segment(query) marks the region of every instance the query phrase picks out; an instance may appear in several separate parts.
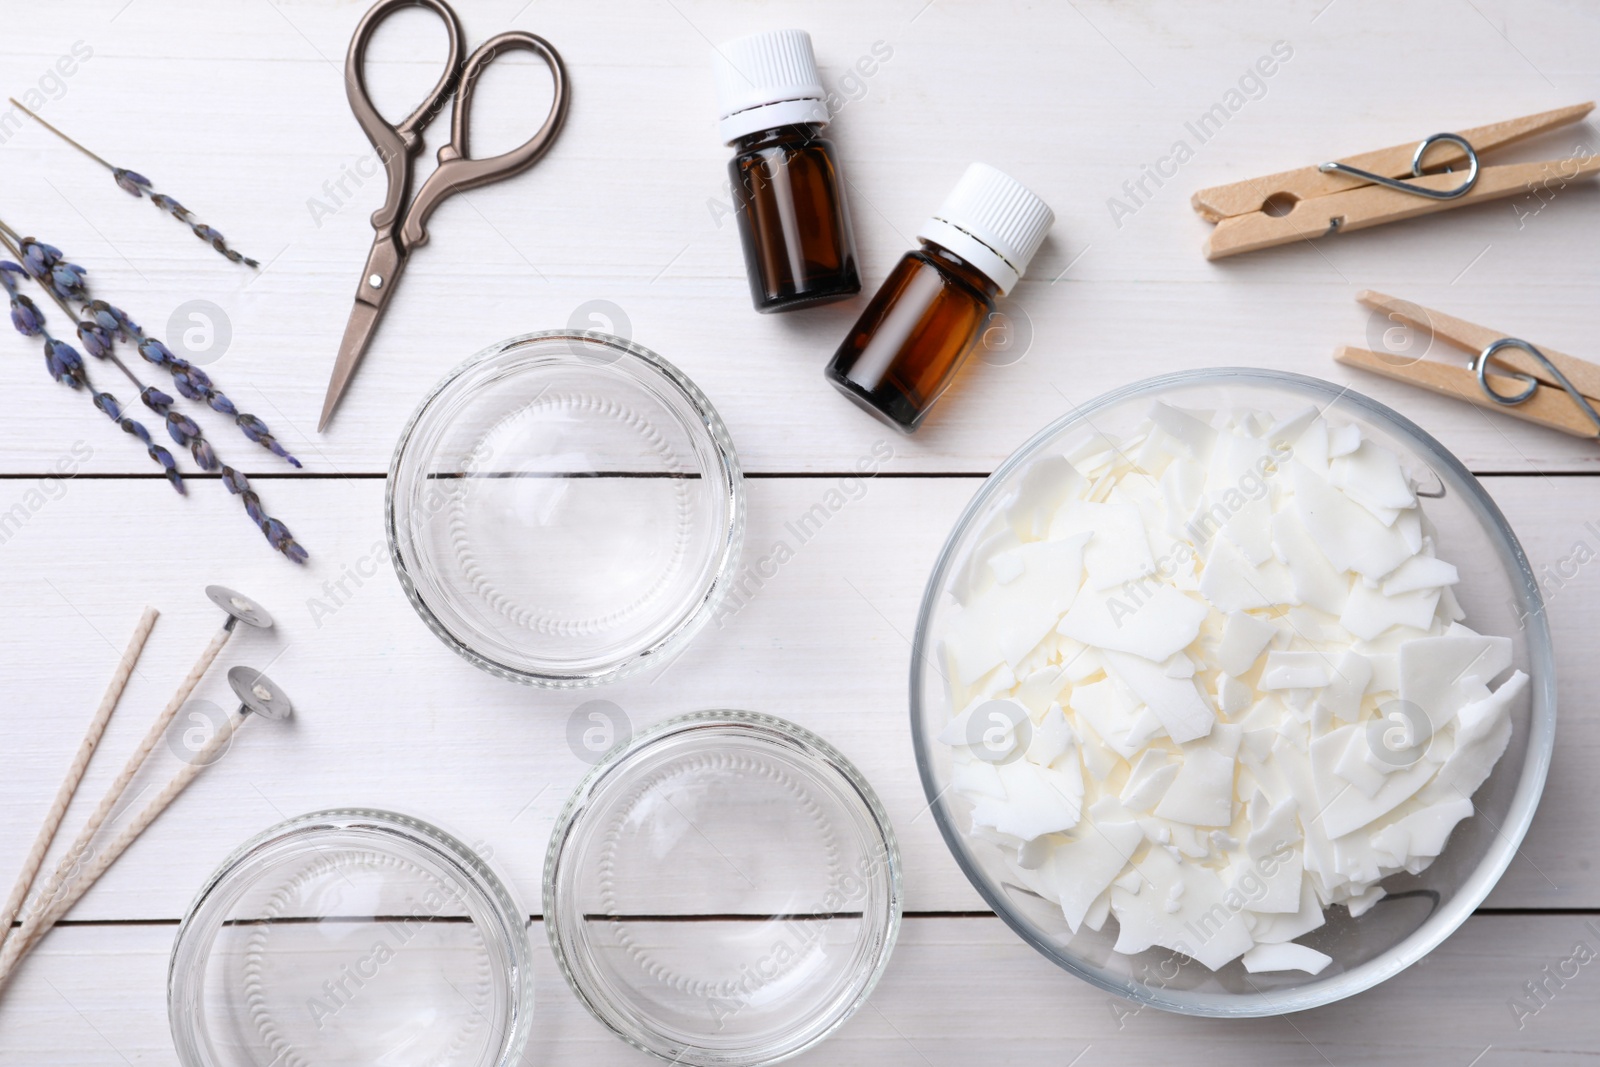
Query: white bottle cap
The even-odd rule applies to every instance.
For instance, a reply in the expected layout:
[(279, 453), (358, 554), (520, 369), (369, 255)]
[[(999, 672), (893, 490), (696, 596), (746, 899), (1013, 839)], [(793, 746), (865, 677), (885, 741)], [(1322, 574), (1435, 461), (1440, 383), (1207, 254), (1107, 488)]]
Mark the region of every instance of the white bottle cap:
[(810, 34), (794, 29), (759, 33), (726, 42), (714, 50), (713, 61), (720, 117), (719, 133), (727, 144), (758, 130), (804, 123), (826, 124), (830, 118), (824, 99), (826, 95), (816, 64)]
[(1054, 221), (1054, 213), (1038, 196), (1003, 172), (982, 163), (972, 163), (947, 197), (938, 212), (919, 229), (917, 238), (933, 241), (964, 259), (997, 284), (1002, 295), (1009, 292), (1020, 279)]

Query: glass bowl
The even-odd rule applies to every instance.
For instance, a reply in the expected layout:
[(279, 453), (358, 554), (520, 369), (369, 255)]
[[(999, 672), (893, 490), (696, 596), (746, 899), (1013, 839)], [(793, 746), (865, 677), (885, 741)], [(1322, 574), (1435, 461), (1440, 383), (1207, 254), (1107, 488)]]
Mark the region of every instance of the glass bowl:
[[(1064, 969), (1101, 988), (1161, 1009), (1201, 1016), (1263, 1016), (1302, 1010), (1336, 1001), (1371, 987), (1418, 961), (1467, 919), (1511, 862), (1531, 821), (1547, 774), (1555, 728), (1555, 678), (1550, 637), (1537, 584), (1520, 545), (1499, 509), (1465, 467), (1416, 424), (1369, 398), (1321, 380), (1282, 372), (1224, 368), (1176, 373), (1133, 384), (1102, 396), (1054, 422), (1016, 451), (981, 486), (951, 532), (926, 587), (915, 637), (910, 683), (911, 724), (919, 773), (936, 821), (957, 862), (983, 899), (1023, 940)], [(954, 750), (937, 739), (954, 714), (940, 667), (942, 642), (954, 613), (951, 589), (970, 550), (984, 538), (1036, 462), (1062, 453), (1084, 431), (1124, 436), (1139, 424), (1156, 399), (1193, 411), (1246, 405), (1281, 417), (1314, 403), (1335, 422), (1352, 422), (1399, 455), (1406, 472), (1419, 484), (1424, 512), (1436, 527), (1439, 558), (1472, 563), (1455, 589), (1469, 625), (1479, 632), (1512, 638), (1514, 666), (1530, 674), (1530, 683), (1513, 706), (1511, 744), (1472, 801), (1475, 816), (1458, 823), (1442, 854), (1419, 875), (1391, 876), (1382, 883), (1389, 895), (1356, 919), (1339, 905), (1326, 910), (1326, 925), (1297, 940), (1333, 958), (1317, 977), (1298, 972), (1248, 973), (1237, 959), (1218, 971), (1158, 946), (1133, 956), (1114, 952), (1118, 923), (1113, 915), (1097, 933), (1084, 924), (1074, 936), (1057, 903), (1032, 892), (1012, 870), (1014, 857), (972, 831), (972, 805), (950, 789)]]
[(784, 1060), (821, 1041), (865, 1002), (887, 964), (898, 930), (902, 904), (899, 855), (891, 826), (871, 787), (841, 754), (814, 734), (781, 719), (740, 711), (710, 711), (666, 721), (613, 750), (582, 782), (558, 819), (547, 854), (544, 877), (544, 922), (556, 958), (575, 994), (601, 1022), (630, 1044), (675, 1064), (749, 1066)]
[(272, 827), (237, 849), (202, 888), (181, 923), (172, 952), (168, 985), (169, 1021), (183, 1067), (308, 1067), (325, 1064), (382, 1064), (392, 1067), (510, 1067), (518, 1061), (528, 1037), (534, 997), (525, 917), (502, 882), (476, 853), (442, 830), (408, 816), (372, 810), (340, 809), (310, 813)]
[(460, 655), (492, 674), (544, 687), (571, 688), (609, 681), (675, 655), (712, 615), (737, 567), (744, 524), (743, 480), (726, 428), (706, 397), (673, 366), (640, 345), (600, 332), (547, 331), (514, 338), (484, 350), (446, 376), (423, 401), (402, 434), (387, 479), (386, 522), (393, 563), (411, 603), (432, 631)]

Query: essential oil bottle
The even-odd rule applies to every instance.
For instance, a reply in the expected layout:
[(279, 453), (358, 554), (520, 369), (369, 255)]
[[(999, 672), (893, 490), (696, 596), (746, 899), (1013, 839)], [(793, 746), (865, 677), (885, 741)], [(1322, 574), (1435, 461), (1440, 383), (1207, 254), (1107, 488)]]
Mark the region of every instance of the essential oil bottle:
[(921, 248), (904, 255), (863, 312), (826, 369), (826, 377), (849, 398), (904, 433), (914, 432), (978, 342), (998, 299), (1015, 287), (1054, 221), (1052, 209), (1026, 187), (993, 167), (973, 162), (935, 215), (918, 230)]
[(758, 312), (768, 313), (844, 299), (860, 291), (855, 249), (835, 147), (820, 135), (830, 117), (809, 34), (800, 30), (782, 30), (750, 35), (718, 46), (713, 59), (721, 117), (719, 133), (737, 153), (729, 166), (731, 191), (754, 305)]

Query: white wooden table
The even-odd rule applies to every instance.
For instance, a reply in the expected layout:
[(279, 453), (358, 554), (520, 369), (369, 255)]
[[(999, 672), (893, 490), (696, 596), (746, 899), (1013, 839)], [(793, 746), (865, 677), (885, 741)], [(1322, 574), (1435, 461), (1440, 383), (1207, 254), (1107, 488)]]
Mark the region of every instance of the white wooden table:
[[(232, 846), (279, 819), (324, 806), (361, 803), (410, 810), (488, 846), (532, 910), (550, 824), (585, 767), (565, 744), (568, 717), (588, 698), (614, 700), (638, 726), (702, 706), (745, 707), (790, 717), (835, 741), (875, 784), (893, 816), (905, 856), (908, 912), (898, 953), (872, 1003), (806, 1062), (864, 1064), (1271, 1062), (1482, 1065), (1587, 1062), (1600, 1051), (1600, 963), (1584, 967), (1519, 1024), (1509, 1004), (1581, 942), (1600, 949), (1600, 825), (1595, 792), (1600, 568), (1571, 562), (1600, 548), (1600, 450), (1362, 376), (1354, 387), (1402, 407), (1481, 474), (1539, 567), (1564, 568), (1550, 606), (1561, 672), (1560, 748), (1533, 832), (1485, 908), (1431, 957), (1383, 987), (1328, 1009), (1282, 1019), (1218, 1024), (1128, 1009), (1050, 966), (984, 911), (923, 812), (908, 733), (905, 682), (917, 599), (944, 534), (986, 471), (1067, 407), (1134, 378), (1179, 368), (1245, 363), (1351, 380), (1329, 354), (1369, 335), (1353, 293), (1372, 286), (1577, 354), (1600, 358), (1600, 188), (1592, 185), (1208, 265), (1187, 196), (1196, 188), (1593, 98), (1600, 12), (1571, 0), (1454, 0), (1055, 4), (966, 0), (734, 4), (695, 0), (460, 0), (470, 42), (512, 25), (548, 36), (568, 61), (575, 99), (557, 148), (530, 173), (446, 204), (330, 434), (312, 432), (382, 186), (343, 93), (342, 56), (364, 0), (103, 0), (71, 5), (2, 0), (0, 82), (10, 94), (38, 90), (47, 116), (111, 159), (144, 172), (266, 265), (258, 274), (231, 266), (36, 126), (0, 126), (0, 218), (65, 248), (106, 294), (159, 335), (186, 300), (211, 300), (231, 325), (232, 344), (208, 370), (307, 463), (297, 475), (201, 415), (216, 443), (313, 554), (302, 570), (275, 556), (215, 480), (197, 478), (179, 500), (117, 428), (45, 376), (35, 344), (0, 336), (0, 558), (0, 876), (8, 884), (141, 606), (165, 612), (67, 825), (73, 829), (218, 621), (200, 589), (217, 581), (258, 596), (280, 620), (276, 632), (238, 638), (223, 662), (265, 665), (302, 708), (291, 730), (253, 729), (160, 820), (40, 948), (0, 999), (0, 1064), (171, 1063), (164, 994), (167, 950), (190, 895)], [(622, 309), (616, 327), (671, 359), (704, 387), (727, 421), (749, 473), (749, 549), (759, 554), (881, 439), (895, 457), (734, 619), (705, 633), (666, 675), (579, 695), (526, 690), (479, 673), (433, 639), (407, 606), (380, 544), (383, 478), (397, 431), (427, 386), (457, 361), (506, 335), (559, 326), (597, 299)], [(834, 124), (868, 285), (881, 278), (969, 159), (1001, 165), (1043, 194), (1060, 220), (1014, 299), (1033, 336), (1023, 359), (973, 365), (915, 439), (892, 438), (827, 388), (819, 371), (862, 301), (772, 318), (750, 311), (715, 130), (707, 42), (787, 24), (811, 30), (828, 81), (848, 100)], [(538, 1026), (526, 1063), (642, 1063), (589, 1018), (560, 982), (536, 919)], [(380, 36), (379, 98), (395, 112), (432, 79), (443, 44), (418, 13)], [(543, 80), (532, 64), (506, 63), (479, 93), (481, 152), (521, 140), (519, 93)], [(1293, 53), (1204, 145), (1185, 128), (1281, 40)], [(1194, 157), (1135, 204), (1124, 189), (1182, 138)], [(1600, 140), (1590, 124), (1517, 148), (1514, 158), (1560, 158)], [(879, 41), (893, 52), (870, 76), (842, 79)], [(170, 774), (177, 758), (162, 751), (140, 787)], [(220, 669), (196, 695), (226, 705)], [(75, 477), (42, 481), (66, 459)]]

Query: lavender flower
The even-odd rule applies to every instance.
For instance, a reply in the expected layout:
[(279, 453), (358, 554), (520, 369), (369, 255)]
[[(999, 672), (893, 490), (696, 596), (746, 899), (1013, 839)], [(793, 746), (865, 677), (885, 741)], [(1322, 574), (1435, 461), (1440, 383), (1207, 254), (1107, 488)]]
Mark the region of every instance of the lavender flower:
[(257, 496), (242, 473), (224, 464), (221, 469), (222, 481), (230, 493), (240, 496), (248, 514), (258, 526), (270, 544), (293, 562), (303, 563), (309, 558), (306, 550), (294, 540), (288, 529), (281, 521), (266, 515)]
[(153, 187), (151, 182), (142, 175), (124, 168), (113, 168), (113, 177), (116, 184), (129, 193), (137, 197)]
[(27, 236), (21, 240), (22, 268), (27, 274), (48, 290), (64, 300), (82, 300), (87, 298), (86, 269), (66, 261), (59, 249)]
[[(252, 415), (240, 412), (232, 401), (217, 388), (205, 372), (175, 354), (159, 339), (147, 336), (125, 312), (101, 299), (90, 299), (85, 284), (75, 299), (82, 303), (90, 321), (99, 329), (93, 342), (79, 334), (92, 355), (101, 355), (97, 350), (102, 336), (112, 335), (136, 346), (141, 357), (151, 364), (165, 368), (172, 376), (175, 387), (183, 397), (206, 404), (215, 411), (233, 418), (244, 436), (299, 469), (303, 465), (277, 441), (263, 421)], [(64, 261), (61, 251), (28, 237), (22, 244), (25, 266), (30, 254), (40, 273), (24, 268), (44, 285), (39, 274), (52, 275)]]
[(31, 238), (24, 238), (21, 243), (22, 262), (21, 266), (28, 275), (45, 285), (50, 269), (63, 258), (60, 250)]
[(97, 325), (112, 333), (125, 342), (132, 343), (134, 335), (140, 333), (140, 329), (124, 312), (102, 300), (95, 299), (89, 302), (85, 308)]
[(164, 416), (168, 433), (177, 444), (188, 449), (201, 469), (209, 471), (217, 470), (221, 465), (211, 446), (204, 438), (202, 432), (196, 423), (186, 415), (172, 410), (173, 398), (155, 387), (146, 387), (141, 391), (140, 399), (151, 410)]
[(119, 404), (110, 394), (94, 391), (81, 358), (70, 346), (49, 336), (44, 329), (44, 316), (27, 296), (18, 292), (16, 276), (31, 272), (11, 261), (0, 261), (0, 284), (11, 297), (12, 323), (23, 336), (44, 336), (47, 368), (52, 377), (74, 389), (89, 387), (95, 406), (146, 446), (147, 454), (162, 466), (165, 475), (178, 492), (185, 493), (185, 487), (171, 454), (164, 448), (153, 443), (147, 430), (136, 421), (123, 415)]
[(113, 176), (119, 186), (134, 196), (147, 196), (154, 205), (189, 227), (194, 234), (232, 262), (241, 263), (253, 268), (259, 267), (258, 261), (243, 255), (231, 248), (221, 234), (213, 228), (198, 221), (190, 211), (172, 197), (155, 191), (148, 180), (133, 172), (125, 170), (113, 170)]
[(19, 292), (17, 278), (26, 274), (21, 266), (10, 261), (0, 261), (0, 286), (3, 286), (9, 297), (12, 325), (25, 336), (37, 336), (43, 328), (43, 316), (29, 297)]
[(60, 250), (28, 237), (13, 245), (14, 232), (0, 226), (0, 239), (17, 254), (22, 264), (0, 263), (0, 284), (12, 299), (13, 324), (26, 335), (33, 326), (43, 338), (48, 371), (56, 380), (75, 389), (88, 387), (95, 406), (146, 447), (148, 455), (161, 466), (167, 479), (182, 494), (186, 489), (171, 452), (154, 442), (145, 426), (126, 415), (113, 395), (92, 388), (82, 356), (72, 346), (51, 336), (43, 327), (43, 317), (29, 300), (17, 292), (17, 277), (26, 274), (49, 291), (66, 310), (69, 297), (80, 302), (85, 318), (77, 323), (78, 336), (89, 353), (114, 365), (140, 388), (140, 402), (163, 417), (169, 435), (179, 446), (186, 447), (202, 470), (219, 471), (229, 493), (240, 497), (248, 516), (274, 548), (295, 563), (304, 563), (309, 556), (281, 521), (266, 514), (257, 495), (241, 472), (223, 465), (197, 423), (187, 415), (173, 410), (174, 398), (156, 387), (143, 385), (114, 351), (114, 338), (135, 346), (144, 360), (168, 370), (179, 392), (233, 417), (245, 436), (299, 467), (299, 463), (278, 445), (260, 419), (239, 412), (229, 399), (218, 391), (205, 372), (173, 354), (159, 339), (148, 337), (122, 310), (88, 295), (84, 270), (66, 262)]
[(88, 383), (81, 356), (69, 345), (51, 336), (40, 328), (45, 339), (44, 346), (47, 370), (56, 381), (76, 390)]
[(85, 276), (87, 272), (82, 268), (74, 264), (62, 262), (55, 265), (51, 270), (50, 283), (52, 288), (68, 300), (80, 301), (86, 298), (87, 293)]
[(104, 327), (93, 321), (80, 321), (77, 326), (77, 333), (87, 352), (98, 359), (104, 359), (110, 355), (113, 349), (111, 335)]
[(118, 424), (120, 428), (145, 444), (149, 456), (161, 465), (166, 478), (181, 495), (186, 495), (186, 487), (172, 455), (167, 449), (153, 442), (149, 433), (140, 423), (124, 415), (118, 401), (109, 393), (95, 392), (92, 397), (96, 407)]
[(18, 293), (10, 298), (11, 310), (11, 320), (14, 327), (25, 336), (37, 336), (43, 328), (43, 316), (30, 298)]

